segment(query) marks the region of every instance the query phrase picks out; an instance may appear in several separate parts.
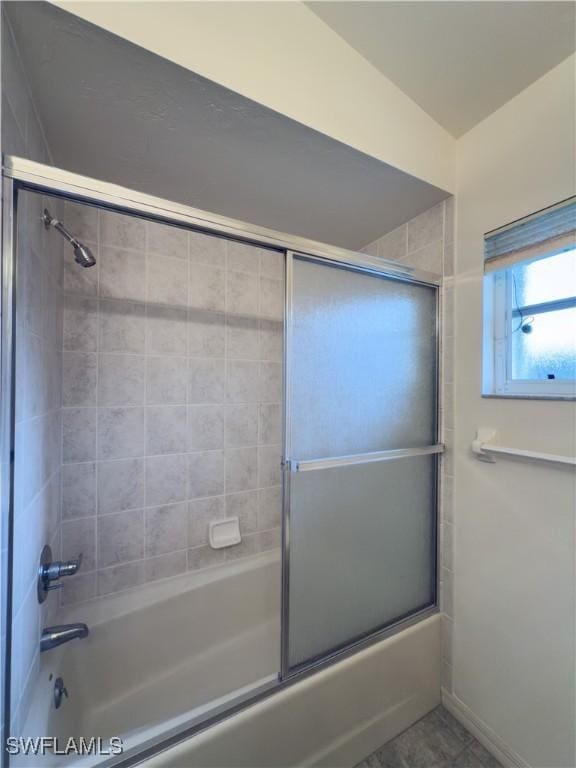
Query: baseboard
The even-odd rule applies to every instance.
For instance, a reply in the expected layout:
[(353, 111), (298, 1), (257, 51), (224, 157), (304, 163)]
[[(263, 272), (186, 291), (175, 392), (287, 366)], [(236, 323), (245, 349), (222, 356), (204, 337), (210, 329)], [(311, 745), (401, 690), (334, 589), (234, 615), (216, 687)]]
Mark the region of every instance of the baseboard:
[(442, 688), (442, 702), (446, 709), (469, 730), (488, 751), (506, 768), (532, 768), (529, 764), (513, 750), (485, 723), (472, 712), (469, 707), (453, 694)]

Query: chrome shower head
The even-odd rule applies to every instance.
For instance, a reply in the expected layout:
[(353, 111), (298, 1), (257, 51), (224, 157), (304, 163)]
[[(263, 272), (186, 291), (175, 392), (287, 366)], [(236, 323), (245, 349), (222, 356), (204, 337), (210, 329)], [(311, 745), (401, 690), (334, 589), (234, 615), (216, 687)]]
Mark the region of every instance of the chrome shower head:
[(96, 265), (96, 260), (93, 254), (89, 248), (83, 244), (69, 232), (60, 221), (51, 216), (46, 208), (42, 218), (44, 225), (48, 230), (51, 226), (55, 229), (72, 245), (76, 262), (81, 266), (86, 268)]

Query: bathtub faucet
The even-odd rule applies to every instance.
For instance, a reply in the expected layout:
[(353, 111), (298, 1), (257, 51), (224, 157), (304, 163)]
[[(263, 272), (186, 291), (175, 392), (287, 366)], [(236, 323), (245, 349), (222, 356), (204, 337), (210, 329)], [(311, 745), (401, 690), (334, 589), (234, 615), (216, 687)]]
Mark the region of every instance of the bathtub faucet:
[(74, 624), (61, 625), (45, 628), (42, 632), (40, 643), (40, 652), (49, 650), (76, 638), (83, 639), (89, 635), (89, 630), (86, 624), (82, 623), (72, 623)]

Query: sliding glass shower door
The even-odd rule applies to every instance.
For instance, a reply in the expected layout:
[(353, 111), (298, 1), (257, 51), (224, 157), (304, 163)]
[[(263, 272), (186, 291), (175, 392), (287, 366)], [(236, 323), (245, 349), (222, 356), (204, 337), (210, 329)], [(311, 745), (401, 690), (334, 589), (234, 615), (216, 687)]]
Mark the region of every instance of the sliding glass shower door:
[(285, 532), (288, 555), (286, 559), (284, 618), (288, 626), (283, 656), (284, 674), (290, 674), (434, 604), (436, 587), (436, 501), (437, 363), (436, 288), (303, 256), (291, 255), (288, 267), (288, 339)]

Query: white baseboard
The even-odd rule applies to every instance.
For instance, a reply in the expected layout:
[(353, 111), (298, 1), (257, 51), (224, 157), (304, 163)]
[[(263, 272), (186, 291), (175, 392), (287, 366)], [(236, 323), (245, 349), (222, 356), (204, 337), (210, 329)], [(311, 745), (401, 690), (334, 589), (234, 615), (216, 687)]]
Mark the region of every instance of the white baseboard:
[(442, 702), (446, 709), (469, 730), (486, 749), (506, 768), (532, 768), (529, 764), (513, 750), (485, 723), (472, 712), (469, 707), (453, 694), (442, 688)]

